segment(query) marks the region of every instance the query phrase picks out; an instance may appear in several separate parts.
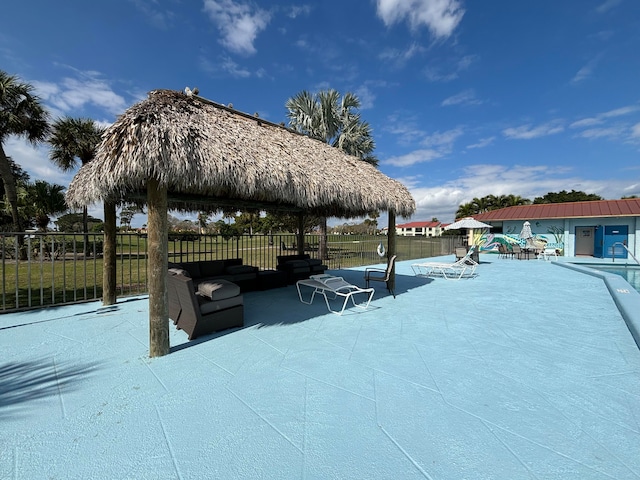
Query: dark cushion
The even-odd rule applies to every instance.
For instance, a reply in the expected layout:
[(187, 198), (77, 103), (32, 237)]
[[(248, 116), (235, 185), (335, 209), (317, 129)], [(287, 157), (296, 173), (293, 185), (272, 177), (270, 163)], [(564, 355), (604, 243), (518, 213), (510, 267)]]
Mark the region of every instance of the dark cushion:
[(240, 295), (240, 287), (234, 283), (224, 280), (216, 280), (203, 282), (198, 284), (198, 293), (203, 296), (207, 297), (215, 301), (222, 300)]
[(309, 264), (307, 260), (290, 260), (284, 263), (284, 265), (288, 268), (309, 268)]
[(242, 265), (243, 263), (243, 259), (241, 258), (235, 258), (233, 259), (228, 259), (224, 260), (224, 263), (225, 267), (231, 266), (234, 265)]
[(319, 259), (308, 259), (307, 261), (310, 266), (322, 265), (322, 261)]
[(204, 300), (199, 299), (200, 307), (201, 314), (204, 315), (218, 311), (224, 310), (236, 306), (243, 305), (243, 298), (242, 294), (237, 296), (231, 297), (223, 300), (211, 301), (205, 297)]
[(283, 264), (290, 261), (301, 260), (305, 260), (310, 258), (309, 254), (298, 254), (296, 255), (287, 255), (277, 256), (278, 265), (279, 264)]
[(210, 260), (208, 261), (203, 261), (199, 262), (201, 277), (213, 277), (224, 274), (225, 262), (222, 260)]
[(225, 273), (232, 275), (236, 275), (252, 273), (258, 274), (257, 273), (259, 269), (256, 267), (248, 265), (233, 265), (225, 267)]
[(181, 264), (181, 267), (189, 272), (189, 276), (192, 278), (200, 278), (203, 276), (200, 271), (199, 262), (186, 262)]

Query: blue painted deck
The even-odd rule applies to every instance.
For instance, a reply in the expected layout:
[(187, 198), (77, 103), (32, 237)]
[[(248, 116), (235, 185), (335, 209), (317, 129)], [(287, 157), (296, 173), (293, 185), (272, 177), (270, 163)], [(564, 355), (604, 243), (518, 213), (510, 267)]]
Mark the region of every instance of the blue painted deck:
[[(106, 307), (93, 303), (0, 316), (0, 479), (261, 479), (640, 479), (640, 352), (602, 279), (545, 262), (506, 260), (483, 254), (476, 279), (455, 281), (413, 277), (409, 261), (397, 264), (397, 299), (378, 286), (370, 312), (350, 311), (341, 316), (328, 313), (321, 297), (311, 306), (299, 303), (294, 287), (245, 294), (245, 328), (187, 342), (185, 334), (171, 327), (172, 354), (161, 358), (148, 358), (148, 306), (145, 298)], [(363, 286), (361, 271), (334, 272)]]

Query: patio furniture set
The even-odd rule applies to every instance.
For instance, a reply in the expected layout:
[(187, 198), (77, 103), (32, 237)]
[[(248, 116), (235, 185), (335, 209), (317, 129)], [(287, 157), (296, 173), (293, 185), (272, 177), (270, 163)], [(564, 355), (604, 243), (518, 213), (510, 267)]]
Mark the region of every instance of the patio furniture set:
[(498, 246), (499, 258), (524, 259), (530, 260), (532, 253), (536, 259), (548, 261), (552, 259), (557, 260), (558, 256), (557, 250), (552, 248), (546, 248), (542, 249), (528, 246), (526, 247), (521, 247), (520, 245), (516, 244), (508, 246), (501, 244)]
[[(395, 296), (389, 282), (396, 256), (391, 257), (386, 269), (370, 268), (365, 269), (366, 288), (361, 288), (347, 282), (341, 277), (325, 274), (327, 267), (319, 260), (310, 258), (307, 254), (278, 256), (276, 270), (260, 270), (256, 267), (242, 264), (242, 259), (215, 260), (194, 262), (170, 263), (167, 278), (169, 306), (169, 317), (178, 329), (185, 331), (190, 341), (203, 335), (230, 328), (240, 327), (244, 326), (244, 313), (243, 292), (259, 289), (263, 290), (295, 284), (301, 302), (311, 304), (317, 294), (323, 297), (329, 310), (333, 313), (342, 314), (350, 300), (355, 307), (367, 309), (375, 292), (368, 283), (378, 281), (385, 282), (390, 292)], [(304, 299), (300, 289), (305, 286), (313, 289), (310, 300)], [(339, 310), (331, 308), (330, 301), (339, 298), (344, 300)], [(358, 294), (367, 294), (366, 301), (358, 304), (353, 297)]]
[(283, 287), (315, 274), (323, 274), (327, 267), (318, 260), (310, 258), (306, 255), (279, 256), (276, 270), (261, 270), (257, 267), (243, 264), (241, 259), (212, 260), (193, 262), (169, 263), (168, 277), (169, 316), (173, 321), (177, 328), (186, 332), (190, 341), (202, 335), (234, 327), (242, 327), (244, 323), (243, 292)]

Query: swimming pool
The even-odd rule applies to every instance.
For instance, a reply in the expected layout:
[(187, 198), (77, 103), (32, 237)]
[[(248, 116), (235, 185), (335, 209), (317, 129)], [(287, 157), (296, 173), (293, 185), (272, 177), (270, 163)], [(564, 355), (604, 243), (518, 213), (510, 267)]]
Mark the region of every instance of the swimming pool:
[(603, 265), (582, 265), (595, 270), (611, 273), (622, 276), (634, 289), (640, 292), (640, 266), (626, 265), (611, 266)]

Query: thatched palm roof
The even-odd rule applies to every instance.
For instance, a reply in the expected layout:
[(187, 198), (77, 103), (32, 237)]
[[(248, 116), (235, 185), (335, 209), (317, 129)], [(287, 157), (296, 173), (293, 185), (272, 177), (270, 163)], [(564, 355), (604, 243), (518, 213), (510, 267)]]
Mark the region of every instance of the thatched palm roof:
[(131, 107), (106, 131), (95, 159), (81, 168), (70, 184), (66, 196), (69, 205), (79, 206), (106, 200), (117, 203), (145, 201), (147, 180), (154, 178), (167, 187), (170, 208), (186, 210), (218, 210), (225, 206), (300, 211), (328, 216), (351, 217), (378, 210), (392, 210), (400, 216), (408, 217), (415, 211), (415, 202), (406, 188), (400, 183), (384, 175), (371, 165), (323, 143), (304, 136), (284, 127), (195, 96), (188, 96), (181, 92), (157, 90), (149, 93), (148, 98)]

